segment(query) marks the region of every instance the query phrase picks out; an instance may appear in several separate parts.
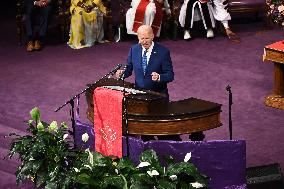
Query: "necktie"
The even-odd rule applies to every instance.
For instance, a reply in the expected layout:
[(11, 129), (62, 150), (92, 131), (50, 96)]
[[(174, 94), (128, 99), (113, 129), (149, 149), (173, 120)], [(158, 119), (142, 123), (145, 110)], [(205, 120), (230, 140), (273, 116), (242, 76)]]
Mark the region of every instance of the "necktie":
[(144, 74), (145, 75), (147, 64), (147, 55), (146, 57), (147, 50), (145, 50), (142, 57), (142, 66)]

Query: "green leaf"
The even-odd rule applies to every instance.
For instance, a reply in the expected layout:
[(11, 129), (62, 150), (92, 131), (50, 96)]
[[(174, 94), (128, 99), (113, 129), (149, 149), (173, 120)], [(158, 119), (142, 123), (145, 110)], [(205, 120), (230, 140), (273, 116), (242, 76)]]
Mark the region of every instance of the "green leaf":
[(34, 121), (39, 122), (40, 120), (40, 111), (38, 107), (34, 107), (36, 108), (33, 108), (30, 112), (31, 117)]
[(32, 164), (33, 165), (32, 168), (33, 172), (35, 172), (35, 173), (39, 170), (43, 163), (43, 162), (40, 158), (40, 160), (33, 161)]
[(148, 185), (153, 183), (152, 178), (146, 173), (136, 173), (130, 176), (130, 182), (133, 183), (139, 182), (141, 183), (148, 184)]
[(61, 125), (62, 128), (67, 129), (68, 129), (67, 123), (66, 122), (62, 122)]
[(46, 184), (45, 189), (57, 189), (58, 187), (56, 183), (55, 182), (47, 181)]
[(156, 187), (158, 189), (176, 189), (176, 185), (173, 183), (166, 180), (159, 180)]
[(132, 184), (129, 189), (147, 189), (152, 188), (150, 186), (143, 184), (139, 182), (136, 182)]
[(122, 175), (112, 175), (108, 177), (106, 177), (104, 178), (102, 186), (105, 187), (110, 186), (108, 187), (113, 186), (115, 186), (113, 187), (124, 189), (128, 189), (127, 184), (127, 182), (124, 176)]
[(188, 183), (188, 184), (184, 181), (180, 181), (178, 184), (178, 188), (183, 189), (191, 189), (192, 186)]
[(151, 149), (149, 149), (143, 152), (142, 153), (140, 156), (140, 161), (143, 162), (149, 162), (150, 164), (157, 163), (158, 161), (158, 157), (155, 151)]
[(36, 182), (36, 186), (39, 187), (43, 185), (46, 181), (47, 180), (47, 176), (45, 174), (41, 174), (37, 173)]
[(174, 161), (174, 158), (171, 156), (165, 156), (164, 159), (165, 161), (168, 165), (176, 163)]
[(139, 170), (134, 166), (134, 165), (130, 159), (126, 158), (121, 158), (116, 167), (122, 172), (126, 174), (130, 173), (131, 172), (135, 172)]
[(81, 173), (83, 174), (79, 174), (76, 179), (76, 182), (83, 184), (88, 184), (90, 179), (90, 175), (89, 175), (86, 173)]
[(198, 174), (199, 174), (196, 167), (192, 164), (187, 162), (179, 162), (181, 163), (177, 163), (169, 166), (168, 169), (168, 175), (177, 175), (181, 173), (187, 173), (189, 175), (193, 176), (193, 177)]

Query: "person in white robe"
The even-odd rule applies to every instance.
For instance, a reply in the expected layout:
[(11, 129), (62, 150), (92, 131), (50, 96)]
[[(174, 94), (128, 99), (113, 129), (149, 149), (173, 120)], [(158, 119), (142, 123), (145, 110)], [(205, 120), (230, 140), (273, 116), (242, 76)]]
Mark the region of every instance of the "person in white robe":
[(229, 26), (229, 21), (231, 20), (231, 16), (228, 11), (228, 0), (213, 0), (213, 14), (215, 19), (221, 22), (225, 30), (226, 34), (228, 37), (230, 39), (236, 42), (240, 42), (240, 40), (238, 36), (233, 32)]
[(213, 28), (215, 27), (215, 22), (213, 13), (213, 9), (210, 3), (208, 2), (202, 2), (198, 0), (184, 0), (180, 11), (179, 20), (181, 26), (184, 30), (184, 39), (187, 40), (191, 39), (190, 30), (193, 26), (194, 21), (200, 20), (201, 19), (206, 30), (207, 31), (206, 36), (208, 38), (213, 38), (214, 36)]
[[(143, 25), (147, 25), (152, 26), (153, 21), (155, 17), (156, 12), (156, 8), (155, 1), (160, 2), (158, 3), (163, 3), (163, 8), (166, 13), (167, 14), (171, 14), (170, 7), (168, 1), (169, 0), (148, 0), (150, 1), (148, 5), (146, 7), (143, 23), (140, 24)], [(126, 23), (127, 33), (130, 34), (137, 35), (137, 34), (134, 30), (133, 32), (133, 28), (135, 17), (136, 11), (139, 4), (140, 4), (141, 0), (132, 0), (131, 4), (131, 8), (127, 11), (126, 16)], [(160, 36), (161, 26), (161, 24), (159, 28), (159, 29), (155, 36), (158, 37)]]

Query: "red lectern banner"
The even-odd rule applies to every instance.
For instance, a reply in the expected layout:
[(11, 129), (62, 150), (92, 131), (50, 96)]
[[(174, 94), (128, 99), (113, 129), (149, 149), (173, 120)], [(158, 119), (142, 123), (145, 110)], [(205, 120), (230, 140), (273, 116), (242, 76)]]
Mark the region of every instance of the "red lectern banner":
[(122, 157), (122, 108), (123, 92), (119, 91), (108, 89), (101, 87), (99, 87), (94, 90), (93, 101), (94, 99), (94, 119), (95, 141), (95, 150), (101, 153), (106, 156), (114, 155), (112, 156)]

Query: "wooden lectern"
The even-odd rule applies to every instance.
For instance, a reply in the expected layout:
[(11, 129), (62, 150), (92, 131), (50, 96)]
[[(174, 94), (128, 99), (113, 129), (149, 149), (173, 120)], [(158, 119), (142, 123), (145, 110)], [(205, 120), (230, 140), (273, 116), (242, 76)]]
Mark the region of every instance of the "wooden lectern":
[(265, 98), (265, 103), (268, 107), (269, 106), (283, 110), (284, 110), (284, 45), (284, 41), (281, 41), (265, 46), (264, 51), (263, 60), (269, 60), (274, 62), (274, 93), (270, 95)]
[[(178, 101), (168, 102), (163, 94), (151, 91), (144, 91), (146, 94), (131, 94), (126, 96), (127, 115), (128, 125), (128, 133), (138, 135), (163, 135), (186, 134), (208, 130), (218, 127), (222, 125), (220, 121), (221, 104), (219, 104), (195, 98), (190, 98)], [(87, 112), (87, 116), (90, 121), (93, 122), (93, 92), (96, 87), (107, 86), (124, 86), (128, 88), (134, 88), (133, 84), (126, 82), (118, 81), (114, 79), (106, 79), (100, 81), (91, 87), (86, 92), (86, 98), (88, 106)]]

